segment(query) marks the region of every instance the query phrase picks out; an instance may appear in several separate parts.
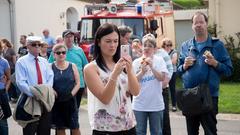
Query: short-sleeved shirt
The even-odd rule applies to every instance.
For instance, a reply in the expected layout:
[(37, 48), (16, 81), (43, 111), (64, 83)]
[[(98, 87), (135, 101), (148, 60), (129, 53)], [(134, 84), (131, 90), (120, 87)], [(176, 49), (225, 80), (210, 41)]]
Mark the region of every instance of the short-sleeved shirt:
[[(47, 37), (43, 37), (43, 40), (49, 45), (47, 46), (53, 47), (54, 44), (55, 46), (56, 42), (56, 41), (53, 37), (49, 36)], [(47, 50), (48, 52), (52, 52), (50, 51), (53, 49), (49, 48)]]
[(56, 42), (54, 38), (50, 36), (46, 37), (43, 37), (43, 39), (48, 45), (49, 46), (54, 46), (52, 45), (56, 44)]
[(5, 85), (2, 81), (3, 78), (7, 69), (11, 68), (10, 67), (7, 60), (0, 56), (0, 89), (4, 89), (5, 87)]
[(28, 53), (27, 46), (21, 46), (18, 50), (19, 57), (21, 57), (27, 54)]
[[(133, 96), (133, 102), (132, 107), (133, 105), (133, 110), (140, 111), (145, 111), (149, 112), (158, 111), (164, 110), (164, 103), (162, 93), (162, 81), (157, 80), (151, 70), (149, 66), (148, 69), (148, 70), (143, 76), (139, 82), (140, 84), (140, 92), (138, 96)], [(166, 65), (162, 57), (153, 56), (153, 68), (159, 72), (169, 73), (168, 72)], [(136, 74), (140, 72), (141, 66), (142, 57), (139, 58), (133, 61), (133, 67), (134, 71)]]

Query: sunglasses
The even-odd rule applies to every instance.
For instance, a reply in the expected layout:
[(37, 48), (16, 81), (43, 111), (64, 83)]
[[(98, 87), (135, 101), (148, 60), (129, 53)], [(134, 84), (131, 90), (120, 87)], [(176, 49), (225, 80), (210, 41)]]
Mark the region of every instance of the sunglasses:
[(36, 43), (32, 43), (31, 46), (34, 47), (41, 47), (42, 45), (43, 44)]
[(165, 44), (166, 47), (172, 47), (172, 44)]
[(66, 51), (61, 51), (63, 52), (57, 51), (59, 52), (55, 52), (55, 54), (59, 55), (63, 54), (64, 56), (66, 53)]

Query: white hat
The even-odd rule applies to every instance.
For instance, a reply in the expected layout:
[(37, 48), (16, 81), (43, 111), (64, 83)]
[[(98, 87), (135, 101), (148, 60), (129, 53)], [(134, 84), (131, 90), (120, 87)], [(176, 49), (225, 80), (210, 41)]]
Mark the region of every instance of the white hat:
[(43, 41), (41, 37), (37, 36), (28, 36), (26, 40), (27, 40), (27, 43), (37, 42), (37, 41), (41, 43), (43, 43)]

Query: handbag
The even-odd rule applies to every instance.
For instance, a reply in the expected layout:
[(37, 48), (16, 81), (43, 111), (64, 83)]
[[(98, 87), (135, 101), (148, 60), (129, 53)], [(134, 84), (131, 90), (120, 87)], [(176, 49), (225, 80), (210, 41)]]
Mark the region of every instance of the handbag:
[(209, 112), (211, 111), (213, 107), (212, 102), (212, 98), (210, 93), (209, 86), (207, 83), (203, 83), (193, 88), (182, 90), (177, 91), (176, 95), (177, 103), (178, 106), (181, 111), (182, 109), (182, 114), (186, 116), (194, 116)]
[(177, 104), (180, 110), (182, 110), (182, 114), (186, 116), (193, 116), (198, 115), (209, 112), (211, 111), (213, 107), (212, 102), (212, 95), (211, 97), (208, 81), (209, 83), (209, 73), (210, 67), (208, 67), (207, 79), (204, 83), (200, 83), (200, 84), (193, 88), (184, 89), (182, 90), (176, 91), (176, 96)]

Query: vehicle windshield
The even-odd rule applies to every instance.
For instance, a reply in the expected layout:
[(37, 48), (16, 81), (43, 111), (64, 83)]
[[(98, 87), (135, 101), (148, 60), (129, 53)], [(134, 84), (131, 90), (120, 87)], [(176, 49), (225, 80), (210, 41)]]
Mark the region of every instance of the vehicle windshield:
[(129, 18), (125, 19), (114, 18), (112, 19), (106, 18), (108, 19), (84, 19), (82, 20), (81, 33), (81, 41), (93, 42), (94, 36), (96, 31), (99, 26), (105, 23), (112, 23), (116, 25), (117, 26), (125, 25), (131, 27), (132, 31), (133, 30), (131, 38), (131, 40), (137, 38), (141, 39), (143, 37), (144, 31), (144, 19)]

